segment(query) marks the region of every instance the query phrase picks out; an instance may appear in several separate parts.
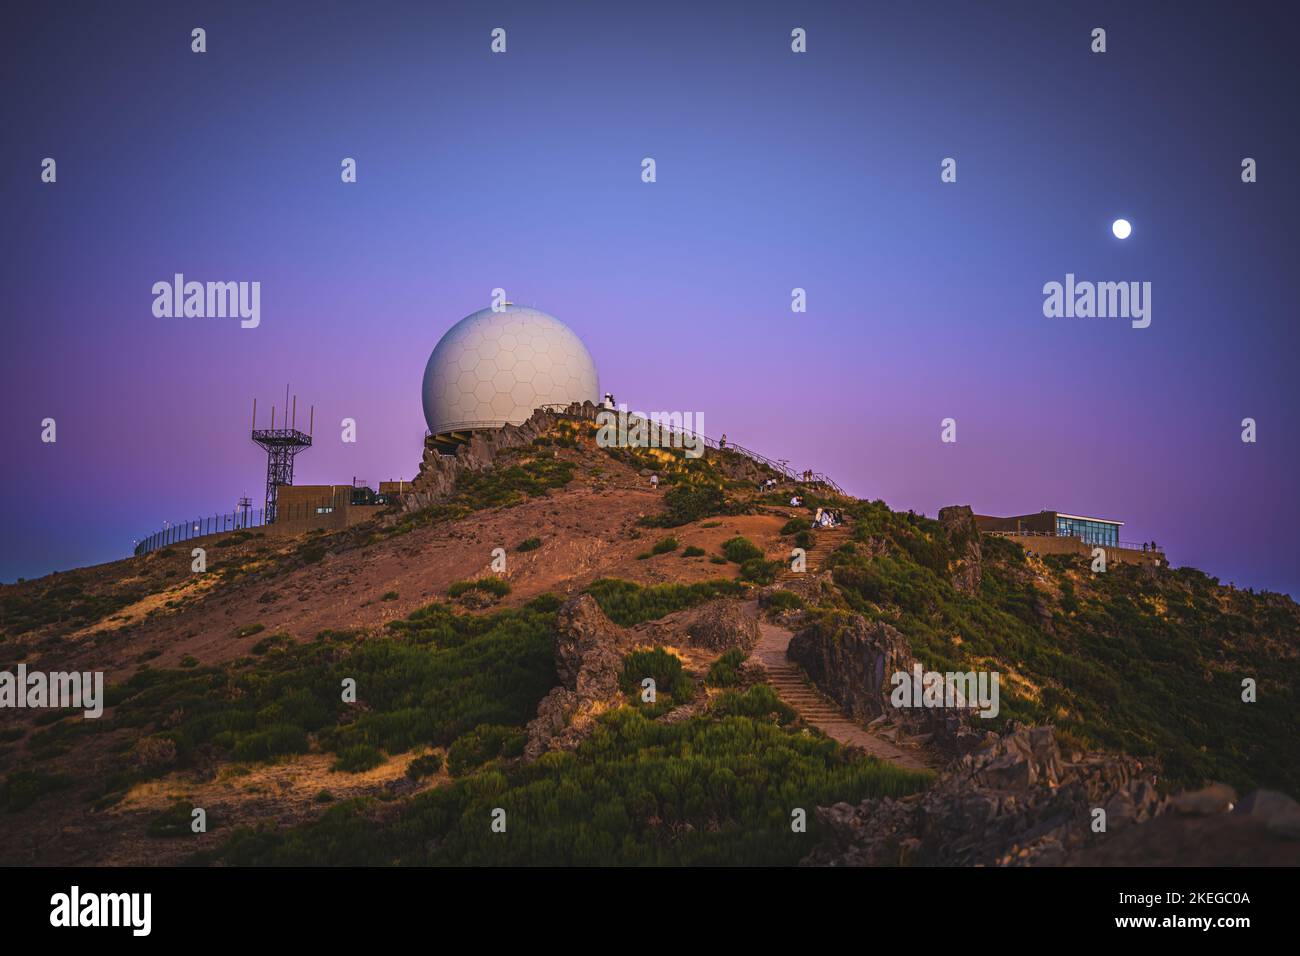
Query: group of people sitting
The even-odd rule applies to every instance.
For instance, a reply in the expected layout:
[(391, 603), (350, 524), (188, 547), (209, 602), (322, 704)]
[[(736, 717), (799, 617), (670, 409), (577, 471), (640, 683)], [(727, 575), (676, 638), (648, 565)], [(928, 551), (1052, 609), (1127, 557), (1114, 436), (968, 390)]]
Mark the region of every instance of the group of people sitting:
[(843, 517), (840, 509), (829, 509), (818, 507), (812, 521), (812, 527), (815, 529), (820, 528), (824, 529), (837, 527), (843, 524)]

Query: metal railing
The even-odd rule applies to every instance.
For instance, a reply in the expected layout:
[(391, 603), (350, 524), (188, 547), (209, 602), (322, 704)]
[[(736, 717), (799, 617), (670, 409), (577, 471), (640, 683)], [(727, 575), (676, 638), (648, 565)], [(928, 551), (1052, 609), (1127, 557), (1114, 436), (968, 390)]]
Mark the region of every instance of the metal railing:
[[(781, 474), (788, 480), (794, 480), (807, 484), (820, 484), (839, 494), (847, 497), (847, 493), (828, 475), (808, 469), (791, 469), (788, 462), (772, 459), (744, 446), (729, 442), (725, 443), (683, 426), (672, 426), (652, 417), (644, 419), (631, 413), (627, 413), (627, 422), (645, 421), (653, 434), (655, 429), (668, 432), (671, 438), (666, 447), (674, 447), (671, 436), (689, 437), (704, 446), (719, 452), (735, 452)], [(500, 421), (496, 422), (461, 422), (444, 425), (439, 432), (462, 431), (502, 427), (510, 422)], [(567, 413), (570, 406), (565, 404), (549, 404), (538, 407), (566, 418), (578, 418)], [(432, 432), (426, 428), (426, 439), (432, 436)], [(658, 446), (665, 447), (663, 439), (658, 439)], [(676, 443), (676, 447), (683, 447), (680, 437)], [(598, 406), (597, 411), (611, 410)]]
[[(191, 520), (165, 524), (164, 528), (135, 543), (132, 554), (139, 556), (167, 546), (210, 535), (235, 532), (271, 525), (322, 519), (336, 510), (332, 503), (320, 500), (280, 504), (274, 521), (267, 523), (264, 509), (251, 509), (199, 517)], [(373, 503), (352, 504), (348, 507), (378, 507), (388, 503), (388, 497), (376, 495)]]
[(1069, 534), (1057, 532), (1031, 531), (1011, 531), (999, 530), (981, 532), (988, 535), (1013, 537), (1073, 538), (1087, 544), (1093, 544), (1100, 547), (1115, 547), (1137, 551), (1144, 551), (1150, 553), (1163, 553), (1163, 549), (1152, 542), (1135, 542), (1117, 541), (1113, 542), (1091, 541), (1078, 534)]
[(212, 534), (238, 531), (265, 525), (263, 509), (248, 509), (225, 514), (217, 514), (180, 522), (166, 524), (164, 528), (135, 543), (133, 554), (138, 556), (169, 545)]

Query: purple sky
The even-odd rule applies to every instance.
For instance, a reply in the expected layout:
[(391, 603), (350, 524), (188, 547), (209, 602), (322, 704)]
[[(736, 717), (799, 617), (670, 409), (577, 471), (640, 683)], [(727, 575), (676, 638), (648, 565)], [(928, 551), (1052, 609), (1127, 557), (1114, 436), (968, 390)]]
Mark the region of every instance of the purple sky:
[[(604, 4), (383, 5), (379, 11), (354, 4), (19, 4), (0, 40), (6, 148), (0, 154), (0, 209), (4, 209), (0, 373), (8, 493), (0, 503), (0, 581), (116, 558), (165, 521), (231, 509), (241, 493), (261, 499), (265, 456), (247, 439), (251, 398), (281, 405), (285, 382), (316, 411), (316, 446), (298, 461), (302, 484), (414, 477), (423, 429), (419, 388), (425, 360), (444, 330), (488, 301), (494, 286), (567, 322), (589, 345), (605, 387), (637, 409), (704, 412), (706, 431), (832, 474), (853, 493), (929, 513), (954, 502), (998, 515), (1053, 509), (1125, 520), (1124, 540), (1158, 539), (1173, 560), (1239, 583), (1296, 593), (1300, 586), (1294, 226), (1297, 220), (1294, 35), (1274, 8), (1172, 5), (915, 4), (871, 10), (827, 4), (652, 5), (613, 12)], [(178, 271), (193, 279), (261, 281), (262, 326), (243, 330), (235, 319), (155, 319), (150, 286)], [(1045, 319), (1041, 287), (1070, 271), (1083, 280), (1152, 282), (1152, 326), (1139, 331), (1120, 319)], [(1108, 227), (1119, 215), (1133, 221), (1134, 236), (1120, 243)], [(808, 29), (809, 53), (790, 53), (791, 27)], [(508, 53), (489, 53), (489, 30), (507, 28)], [(1108, 29), (1108, 53), (1088, 52), (1092, 27)], [(808, 289), (808, 314), (790, 313), (790, 289)], [(1259, 160), (1259, 183), (1240, 183), (1243, 156)], [(208, 53), (190, 53), (191, 27), (208, 29)], [(358, 159), (359, 182), (339, 182), (342, 157)], [(958, 419), (957, 444), (940, 443), (940, 419)], [(338, 441), (343, 416), (358, 420), (357, 444)], [(939, 162), (957, 158), (958, 183), (940, 183)], [(1259, 421), (1258, 444), (1239, 440), (1244, 416)], [(58, 160), (58, 183), (39, 182), (43, 157)], [(657, 159), (658, 183), (640, 182), (642, 157)], [(57, 419), (58, 443), (41, 444), (40, 421)]]

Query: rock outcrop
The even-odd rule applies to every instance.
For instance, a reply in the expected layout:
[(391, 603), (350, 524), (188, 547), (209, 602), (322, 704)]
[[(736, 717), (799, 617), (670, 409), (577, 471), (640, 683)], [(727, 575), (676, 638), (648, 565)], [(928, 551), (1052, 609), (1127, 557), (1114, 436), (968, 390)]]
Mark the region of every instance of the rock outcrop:
[(1069, 865), (1122, 867), (1145, 866), (1300, 866), (1300, 806), (1286, 794), (1271, 790), (1258, 790), (1237, 802), (1233, 789), (1217, 782), (1197, 791), (1178, 794), (1170, 799), (1167, 811), (1140, 827), (1129, 827), (1069, 858)]
[(539, 408), (523, 423), (474, 433), (470, 440), (453, 455), (441, 455), (427, 440), (418, 474), (411, 486), (411, 491), (403, 499), (403, 507), (407, 512), (424, 508), (446, 499), (454, 490), (458, 478), (466, 472), (481, 471), (490, 468), (499, 454), (504, 450), (528, 446), (537, 438), (553, 428), (561, 418), (594, 420), (600, 409), (589, 401), (570, 405), (560, 414)]
[(980, 718), (979, 701), (964, 701), (958, 692), (954, 706), (895, 706), (890, 698), (896, 690), (895, 675), (907, 674), (912, 681), (921, 666), (912, 653), (909, 642), (901, 632), (884, 621), (870, 621), (860, 615), (846, 612), (819, 615), (791, 638), (787, 651), (788, 658), (802, 667), (816, 686), (855, 720), (865, 723), (889, 722), (897, 726), (879, 732), (888, 739), (897, 739), (899, 733), (949, 759), (966, 754), (989, 738), (990, 733)]
[(741, 602), (735, 599), (723, 599), (708, 602), (698, 609), (691, 620), (686, 623), (685, 631), (693, 644), (713, 650), (723, 651), (738, 648), (749, 652), (759, 640), (759, 630), (756, 616), (746, 612)]
[(796, 633), (791, 639), (787, 653), (789, 659), (800, 665), (818, 687), (838, 703), (851, 717), (867, 723), (882, 714), (894, 715), (895, 709), (890, 705), (891, 677), (896, 672), (910, 672), (914, 658), (905, 635), (885, 622), (870, 622), (857, 614), (840, 614), (826, 617)]
[(596, 718), (622, 701), (619, 682), (623, 653), (632, 643), (630, 635), (608, 619), (591, 596), (584, 593), (566, 602), (557, 612), (555, 646), (556, 668), (561, 684), (549, 692), (539, 704), (537, 717), (528, 724), (525, 757), (532, 760), (549, 750), (575, 748), (592, 731)]
[(710, 600), (701, 605), (677, 611), (638, 625), (630, 630), (641, 646), (685, 647), (689, 646), (721, 652), (734, 648), (750, 651), (758, 641), (759, 631), (756, 616), (747, 612), (741, 601), (729, 598)]
[(958, 591), (970, 595), (978, 594), (982, 578), (982, 556), (981, 537), (971, 509), (968, 505), (943, 507), (938, 514), (938, 519), (955, 555), (950, 568), (952, 584)]
[(869, 799), (856, 806), (842, 803), (816, 811), (830, 838), (803, 860), (804, 865), (1052, 865), (1066, 863), (1070, 854), (1105, 837), (1092, 829), (1097, 809), (1105, 809), (1107, 834), (1150, 819), (1165, 808), (1155, 789), (1153, 777), (1136, 758), (1093, 754), (1072, 761), (1063, 758), (1051, 727), (1016, 727), (959, 760), (927, 792), (902, 799)]

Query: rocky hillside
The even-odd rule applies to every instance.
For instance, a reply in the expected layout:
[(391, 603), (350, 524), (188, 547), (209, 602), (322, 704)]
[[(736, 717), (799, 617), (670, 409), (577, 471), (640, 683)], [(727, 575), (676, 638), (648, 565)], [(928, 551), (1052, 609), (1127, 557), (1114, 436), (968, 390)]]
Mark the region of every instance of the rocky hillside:
[[(599, 449), (590, 416), (538, 413), (525, 425), (473, 443), (454, 460), (428, 459), (407, 506), (343, 532), (279, 539), (248, 532), (208, 540), (208, 571), (192, 573), (188, 546), (0, 588), (0, 669), (103, 671), (108, 707), (98, 720), (59, 710), (4, 711), (0, 734), (0, 809), (13, 836), (0, 846), (0, 863), (826, 863), (1059, 863), (1102, 852), (1132, 858), (1125, 831), (1168, 826), (1171, 793), (1210, 782), (1296, 793), (1297, 607), (1286, 597), (1229, 590), (1196, 571), (1116, 567), (1102, 576), (1064, 559), (1041, 560), (975, 532), (966, 508), (933, 520), (804, 488), (806, 508), (789, 508), (790, 486), (762, 492), (763, 467), (731, 451), (688, 460), (679, 450)], [(880, 675), (916, 662), (935, 670), (996, 670), (1002, 675), (1001, 715), (990, 722), (953, 709), (902, 714), (889, 706)], [(761, 623), (789, 637), (789, 656), (858, 728), (848, 746), (821, 733), (776, 691), (753, 651)], [(1295, 852), (1282, 793), (1243, 801), (1282, 853)], [(907, 770), (870, 755), (876, 737), (943, 772)], [(808, 530), (810, 511), (822, 503), (844, 510), (847, 526), (832, 536)], [(1097, 836), (1079, 816), (1100, 802), (1123, 824)], [(790, 573), (791, 548), (807, 552), (808, 571)], [(1256, 681), (1257, 702), (1241, 702), (1243, 678)]]
[[(1196, 570), (1113, 565), (1104, 573), (1093, 573), (1085, 559), (1063, 556), (1029, 557), (1019, 546), (999, 538), (978, 536), (967, 508), (946, 509), (939, 520), (891, 511), (881, 502), (853, 504), (854, 536), (827, 562), (834, 589), (812, 617), (792, 652), (832, 695), (864, 718), (880, 713), (880, 700), (868, 700), (866, 674), (854, 674), (868, 642), (897, 660), (901, 638), (927, 669), (942, 672), (995, 671), (1001, 674), (1000, 714), (985, 727), (1001, 728), (1007, 720), (1054, 726), (1065, 747), (1127, 753), (1158, 764), (1165, 784), (1185, 787), (1216, 779), (1245, 790), (1259, 785), (1300, 792), (1300, 738), (1297, 734), (1296, 691), (1300, 677), (1300, 608), (1286, 596), (1229, 588)], [(1243, 700), (1247, 683), (1253, 683), (1255, 701)]]

